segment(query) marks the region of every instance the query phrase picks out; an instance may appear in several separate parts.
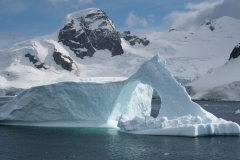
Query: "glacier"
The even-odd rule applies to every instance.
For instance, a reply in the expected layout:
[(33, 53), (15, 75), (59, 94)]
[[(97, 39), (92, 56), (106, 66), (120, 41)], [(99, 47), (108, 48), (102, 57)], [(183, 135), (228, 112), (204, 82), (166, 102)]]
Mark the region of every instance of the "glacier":
[[(240, 135), (240, 128), (238, 124), (233, 122), (224, 120), (216, 117), (203, 109), (197, 104), (192, 101), (183, 87), (174, 79), (172, 74), (166, 66), (165, 61), (161, 60), (160, 55), (158, 54), (151, 59), (143, 63), (139, 70), (126, 80), (114, 82), (63, 82), (49, 85), (34, 87), (24, 91), (7, 104), (0, 108), (0, 116), (1, 124), (23, 124), (30, 125), (36, 122), (40, 125), (49, 124), (59, 122), (63, 125), (69, 126), (70, 121), (75, 124), (72, 126), (103, 127), (114, 127), (118, 126), (122, 132), (136, 134), (159, 135), (196, 136), (215, 135)], [(154, 88), (161, 97), (162, 104), (157, 118), (150, 117), (151, 105), (151, 100)]]

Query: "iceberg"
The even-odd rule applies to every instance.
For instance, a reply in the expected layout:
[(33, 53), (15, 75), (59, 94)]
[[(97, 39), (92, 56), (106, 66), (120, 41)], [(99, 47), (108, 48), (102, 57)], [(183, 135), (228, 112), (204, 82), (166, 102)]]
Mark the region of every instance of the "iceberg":
[[(77, 122), (72, 126), (97, 127), (104, 127), (109, 126), (114, 127), (118, 126), (122, 132), (136, 134), (159, 135), (201, 136), (210, 135), (240, 135), (240, 129), (239, 124), (221, 119), (208, 112), (192, 101), (185, 90), (175, 79), (158, 54), (148, 61), (144, 62), (137, 72), (126, 80), (111, 82), (88, 82), (84, 81), (80, 82), (64, 82), (43, 86), (34, 87), (24, 91), (7, 104), (0, 108), (0, 117), (1, 123), (8, 123), (10, 120), (14, 122), (18, 121), (26, 123), (39, 122), (41, 125), (56, 122), (69, 126), (69, 122)], [(152, 93), (154, 88), (161, 98), (162, 104), (157, 118), (150, 117)]]

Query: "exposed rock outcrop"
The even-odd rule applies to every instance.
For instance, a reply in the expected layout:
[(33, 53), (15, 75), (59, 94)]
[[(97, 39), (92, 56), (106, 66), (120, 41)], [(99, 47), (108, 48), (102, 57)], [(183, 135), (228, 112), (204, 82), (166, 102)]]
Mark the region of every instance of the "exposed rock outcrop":
[(65, 24), (60, 31), (58, 37), (60, 42), (69, 47), (76, 55), (82, 59), (86, 56), (92, 57), (96, 50), (101, 50), (108, 49), (112, 54), (112, 56), (120, 55), (124, 53), (123, 49), (122, 49), (120, 36), (113, 23), (107, 16), (104, 11), (100, 10), (101, 9), (90, 8), (68, 15), (65, 20)]
[(232, 51), (230, 55), (229, 60), (231, 60), (231, 58), (235, 59), (236, 58), (240, 55), (240, 43), (236, 46), (235, 47)]
[[(39, 61), (36, 57), (35, 56), (30, 54), (31, 53), (28, 53), (24, 56), (27, 57), (28, 57), (30, 62), (32, 62), (36, 68), (41, 69), (42, 68), (46, 70), (47, 69), (49, 69), (43, 65), (46, 63), (42, 63), (40, 62)], [(39, 62), (39, 64), (37, 63)]]
[(176, 31), (178, 30), (175, 29), (170, 29), (169, 32)]
[(127, 41), (128, 41), (130, 45), (134, 46), (136, 43), (141, 44), (145, 46), (146, 46), (151, 42), (145, 38), (139, 38), (139, 37), (135, 35), (131, 35), (131, 32), (129, 31), (124, 31), (122, 35), (122, 39), (123, 38)]
[(208, 28), (212, 31), (216, 30), (215, 29), (215, 28), (214, 24), (215, 20), (212, 21), (206, 20), (205, 21), (202, 25), (202, 26), (205, 25), (210, 27)]
[(64, 55), (60, 52), (58, 52), (55, 48), (54, 54), (53, 52), (54, 62), (55, 60), (56, 64), (61, 65), (63, 69), (65, 69), (69, 71), (72, 71), (73, 70), (72, 66), (73, 64), (73, 60), (68, 56)]

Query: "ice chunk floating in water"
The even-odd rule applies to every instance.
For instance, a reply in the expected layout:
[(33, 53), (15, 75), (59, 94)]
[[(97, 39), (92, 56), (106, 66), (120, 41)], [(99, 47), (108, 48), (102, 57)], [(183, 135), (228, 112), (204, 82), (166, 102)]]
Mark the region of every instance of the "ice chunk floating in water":
[[(239, 125), (233, 122), (223, 120), (216, 117), (202, 108), (191, 100), (185, 90), (173, 77), (169, 70), (165, 67), (165, 63), (161, 60), (159, 55), (155, 55), (151, 60), (147, 61), (140, 67), (138, 71), (125, 81), (104, 83), (90, 82), (64, 82), (50, 85), (35, 87), (25, 91), (20, 94), (10, 102), (4, 106), (0, 108), (0, 119), (3, 120), (46, 122), (46, 123), (64, 121), (73, 121), (78, 122), (78, 126), (85, 126), (98, 127), (107, 122), (114, 122), (118, 121), (118, 125), (123, 132), (138, 134), (161, 135), (176, 135), (189, 136), (212, 135), (239, 135), (240, 131)], [(154, 118), (150, 117), (151, 103), (153, 88), (158, 92), (161, 98), (162, 102), (158, 117)]]

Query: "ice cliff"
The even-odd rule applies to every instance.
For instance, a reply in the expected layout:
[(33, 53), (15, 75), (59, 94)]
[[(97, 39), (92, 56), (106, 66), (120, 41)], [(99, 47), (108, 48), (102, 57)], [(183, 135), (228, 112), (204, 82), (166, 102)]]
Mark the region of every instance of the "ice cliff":
[[(35, 87), (27, 90), (23, 92), (6, 105), (0, 108), (0, 120), (7, 120), (30, 121), (79, 121), (81, 122), (92, 121), (105, 123), (111, 121), (118, 121), (118, 125), (123, 132), (139, 134), (170, 135), (198, 136), (201, 135), (225, 135), (240, 134), (239, 124), (232, 122), (223, 120), (216, 117), (203, 109), (197, 104), (192, 101), (185, 90), (173, 77), (171, 73), (165, 66), (165, 62), (161, 60), (159, 55), (155, 55), (151, 60), (144, 62), (138, 71), (125, 81), (104, 83), (88, 82), (64, 82), (50, 85)], [(153, 88), (159, 93), (162, 101), (161, 109), (157, 118), (149, 117), (150, 113)]]
[(131, 117), (138, 116), (142, 117), (150, 114), (151, 108), (151, 96), (153, 91), (151, 87), (143, 84), (135, 84), (131, 83), (127, 84), (124, 82), (95, 83), (97, 82), (63, 82), (44, 86), (34, 87), (23, 92), (7, 104), (0, 108), (0, 119), (3, 120), (32, 121), (90, 121), (107, 122), (110, 116), (114, 120), (118, 120), (118, 119), (122, 113), (126, 114)]

